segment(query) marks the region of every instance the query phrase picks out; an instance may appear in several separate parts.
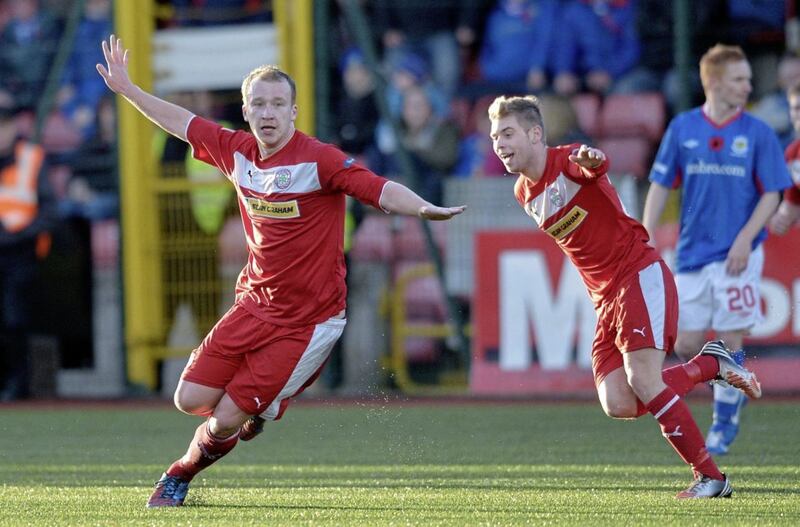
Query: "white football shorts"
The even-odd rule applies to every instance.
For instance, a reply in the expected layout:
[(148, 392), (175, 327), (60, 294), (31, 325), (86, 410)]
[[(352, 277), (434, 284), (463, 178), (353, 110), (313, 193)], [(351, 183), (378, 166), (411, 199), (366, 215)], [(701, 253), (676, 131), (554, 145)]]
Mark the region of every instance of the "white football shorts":
[(703, 331), (711, 329), (715, 331), (729, 331), (748, 330), (762, 320), (763, 316), (761, 306), (760, 285), (764, 261), (764, 248), (760, 245), (750, 255), (746, 269), (738, 276), (729, 276), (725, 268), (725, 261), (711, 263), (696, 271), (675, 274), (679, 300), (679, 331)]

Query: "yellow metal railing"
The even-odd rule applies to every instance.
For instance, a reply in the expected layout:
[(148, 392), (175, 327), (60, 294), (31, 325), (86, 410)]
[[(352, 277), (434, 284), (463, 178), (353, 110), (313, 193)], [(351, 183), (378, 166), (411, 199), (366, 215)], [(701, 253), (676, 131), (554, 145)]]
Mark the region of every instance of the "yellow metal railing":
[[(437, 275), (433, 263), (420, 263), (405, 270), (397, 277), (387, 298), (388, 302), (387, 306), (390, 323), (390, 353), (385, 365), (393, 376), (393, 380), (399, 389), (406, 393), (420, 395), (428, 394), (461, 393), (467, 390), (467, 379), (466, 362), (462, 369), (440, 373), (437, 385), (424, 385), (413, 380), (410, 374), (405, 340), (409, 337), (420, 337), (446, 339), (453, 336), (453, 326), (448, 323), (409, 321), (405, 303), (406, 292), (411, 283), (418, 279)], [(470, 326), (466, 325), (464, 335), (470, 336)]]
[[(156, 374), (152, 348), (159, 344), (164, 331), (162, 324), (162, 290), (161, 269), (158, 256), (158, 217), (153, 186), (157, 176), (157, 169), (152, 149), (154, 126), (129, 104), (118, 104), (119, 133), (119, 160), (121, 195), (121, 213), (125, 323), (125, 337), (128, 379), (131, 383), (151, 388), (156, 386)], [(117, 34), (129, 50), (131, 79), (144, 89), (150, 91), (153, 84), (152, 64), (153, 2), (115, 2), (115, 26)]]

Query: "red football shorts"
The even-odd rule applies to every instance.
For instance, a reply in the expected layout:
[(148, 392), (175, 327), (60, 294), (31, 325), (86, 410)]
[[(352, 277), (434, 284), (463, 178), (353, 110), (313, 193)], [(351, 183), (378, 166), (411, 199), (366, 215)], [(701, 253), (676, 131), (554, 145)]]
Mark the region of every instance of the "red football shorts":
[(600, 384), (609, 373), (623, 366), (622, 353), (648, 348), (659, 349), (669, 353), (673, 350), (677, 333), (678, 307), (678, 297), (673, 275), (664, 262), (659, 260), (640, 271), (625, 283), (611, 300), (601, 305), (598, 311), (598, 319), (595, 336), (592, 347), (592, 364), (596, 386)]
[(192, 355), (182, 374), (183, 380), (214, 388), (224, 389), (242, 411), (251, 415), (259, 415), (265, 419), (276, 420), (281, 417), (291, 398), (299, 394), (318, 377), (335, 343), (342, 334), (347, 319), (331, 319), (319, 324), (296, 328), (277, 326), (256, 317), (239, 304), (235, 304), (216, 324)]

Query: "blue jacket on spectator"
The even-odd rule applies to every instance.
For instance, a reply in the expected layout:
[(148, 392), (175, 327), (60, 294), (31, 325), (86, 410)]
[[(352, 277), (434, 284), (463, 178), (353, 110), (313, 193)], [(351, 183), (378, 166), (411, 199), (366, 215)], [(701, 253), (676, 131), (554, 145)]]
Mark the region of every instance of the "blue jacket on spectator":
[(547, 72), (551, 69), (548, 59), (552, 54), (554, 33), (559, 29), (558, 0), (501, 0), (489, 16), (485, 29), (484, 40), (479, 59), (482, 76), (485, 80), (499, 82), (509, 82), (524, 81), (529, 71), (536, 70)]
[(103, 80), (96, 72), (95, 65), (104, 61), (102, 50), (97, 44), (107, 38), (112, 32), (112, 24), (110, 18), (98, 19), (84, 18), (79, 24), (72, 52), (65, 68), (62, 84), (72, 86), (75, 91), (74, 97), (64, 104), (62, 111), (69, 116), (80, 106), (85, 106), (96, 109), (101, 98), (105, 95), (107, 90)]
[(556, 33), (556, 42), (553, 55), (555, 73), (569, 72), (579, 75), (594, 71), (605, 71), (615, 80), (638, 64), (640, 52), (640, 44), (636, 31), (636, 8), (634, 0), (574, 0), (563, 9)]

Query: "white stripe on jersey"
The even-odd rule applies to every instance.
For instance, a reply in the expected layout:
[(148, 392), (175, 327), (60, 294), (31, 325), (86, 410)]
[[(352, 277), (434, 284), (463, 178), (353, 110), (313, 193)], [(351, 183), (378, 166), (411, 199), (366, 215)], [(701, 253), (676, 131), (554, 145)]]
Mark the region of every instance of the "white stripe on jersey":
[(347, 319), (337, 319), (333, 318), (317, 325), (306, 349), (291, 374), (287, 382), (265, 411), (260, 414), (263, 419), (274, 420), (280, 411), (280, 405), (283, 400), (293, 396), (324, 363), (336, 342), (343, 332)]
[(572, 200), (581, 188), (581, 185), (567, 178), (563, 173), (559, 173), (558, 177), (551, 183), (547, 185), (543, 192), (536, 196), (535, 198), (525, 205), (525, 210), (537, 223), (541, 227), (545, 221), (557, 213)]
[(639, 283), (644, 299), (650, 321), (651, 330), (653, 334), (654, 346), (659, 349), (664, 350), (665, 306), (666, 299), (663, 272), (659, 262), (655, 262), (639, 272)]
[(234, 179), (240, 187), (262, 194), (307, 193), (321, 189), (316, 162), (302, 163), (268, 168), (263, 170), (259, 169), (240, 152), (234, 152)]

